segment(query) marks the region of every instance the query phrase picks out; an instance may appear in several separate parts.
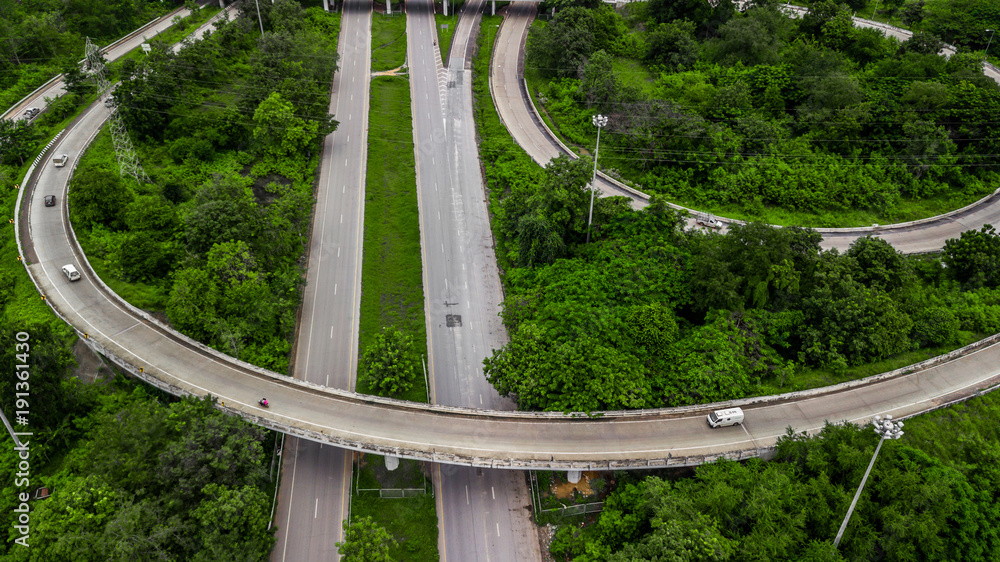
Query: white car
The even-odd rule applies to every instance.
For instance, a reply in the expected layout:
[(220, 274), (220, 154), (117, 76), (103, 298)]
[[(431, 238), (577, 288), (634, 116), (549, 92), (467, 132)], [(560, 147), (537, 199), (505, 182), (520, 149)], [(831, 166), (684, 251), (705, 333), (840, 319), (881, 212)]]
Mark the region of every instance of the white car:
[(30, 107), (25, 110), (23, 114), (24, 118), (29, 120), (35, 117), (39, 112), (40, 114), (40, 109), (36, 107)]
[(62, 266), (62, 271), (69, 281), (76, 281), (81, 279), (81, 275), (74, 265), (70, 264)]

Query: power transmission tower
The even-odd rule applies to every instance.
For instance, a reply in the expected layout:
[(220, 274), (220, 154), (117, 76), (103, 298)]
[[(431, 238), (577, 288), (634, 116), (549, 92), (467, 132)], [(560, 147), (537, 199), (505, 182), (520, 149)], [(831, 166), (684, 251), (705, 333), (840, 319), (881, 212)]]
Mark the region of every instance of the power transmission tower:
[[(130, 175), (141, 183), (151, 183), (139, 162), (125, 126), (117, 112), (117, 106), (111, 106), (110, 129), (121, 176)], [(98, 86), (99, 99), (106, 101), (110, 93), (111, 85), (107, 78), (104, 60), (99, 48), (87, 37), (86, 42), (86, 60), (87, 66), (95, 78)]]

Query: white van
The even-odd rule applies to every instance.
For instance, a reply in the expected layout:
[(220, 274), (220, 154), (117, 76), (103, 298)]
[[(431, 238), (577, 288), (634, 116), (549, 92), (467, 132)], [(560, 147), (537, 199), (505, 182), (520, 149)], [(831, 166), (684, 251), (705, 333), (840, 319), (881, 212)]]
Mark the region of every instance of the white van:
[(744, 419), (744, 414), (741, 408), (730, 408), (725, 410), (714, 411), (707, 416), (708, 425), (714, 428), (717, 427), (737, 425), (742, 423)]
[(71, 264), (67, 264), (62, 267), (62, 271), (69, 281), (75, 281), (80, 280), (81, 276), (78, 270)]
[(68, 160), (68, 154), (61, 154), (53, 157), (53, 163), (55, 167), (64, 167)]

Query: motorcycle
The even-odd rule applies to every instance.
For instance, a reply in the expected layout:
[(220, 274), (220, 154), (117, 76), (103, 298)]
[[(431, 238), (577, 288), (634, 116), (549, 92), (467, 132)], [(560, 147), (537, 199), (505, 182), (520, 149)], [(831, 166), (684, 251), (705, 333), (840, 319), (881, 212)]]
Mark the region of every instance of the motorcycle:
[(265, 408), (269, 408), (269, 404), (266, 398), (262, 398), (258, 403), (259, 403), (259, 405)]

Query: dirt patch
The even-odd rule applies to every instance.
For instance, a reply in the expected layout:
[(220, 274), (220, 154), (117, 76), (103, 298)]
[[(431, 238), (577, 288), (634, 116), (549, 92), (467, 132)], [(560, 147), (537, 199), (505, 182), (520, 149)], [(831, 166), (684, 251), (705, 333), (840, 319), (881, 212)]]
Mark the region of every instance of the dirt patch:
[(575, 483), (565, 482), (566, 483), (554, 482), (550, 488), (550, 493), (554, 496), (561, 499), (573, 497), (574, 492), (578, 492), (584, 496), (590, 496), (595, 495), (595, 491), (591, 488), (590, 483), (591, 479), (596, 478), (601, 478), (600, 472), (591, 471), (589, 472), (584, 472), (579, 482)]

